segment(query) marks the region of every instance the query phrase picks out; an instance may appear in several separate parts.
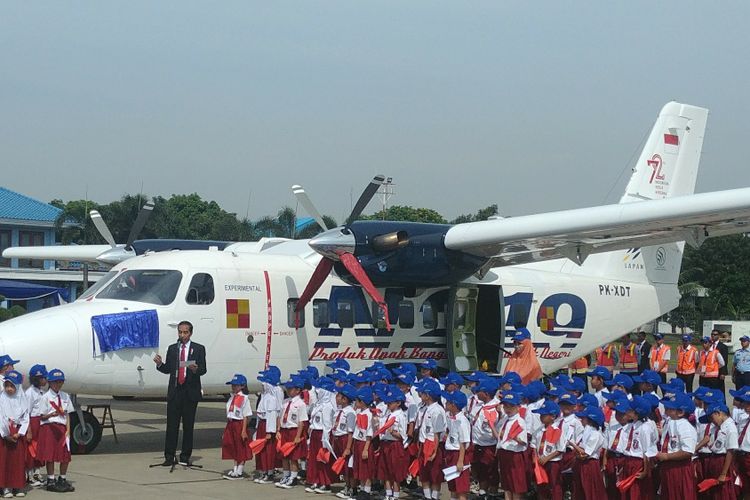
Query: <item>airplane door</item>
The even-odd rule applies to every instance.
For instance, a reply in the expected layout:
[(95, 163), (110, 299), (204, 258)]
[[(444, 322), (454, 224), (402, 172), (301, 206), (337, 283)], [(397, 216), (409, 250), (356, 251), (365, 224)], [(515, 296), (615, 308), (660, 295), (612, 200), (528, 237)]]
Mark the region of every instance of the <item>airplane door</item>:
[(452, 371), (472, 371), (476, 370), (495, 371), (499, 369), (502, 356), (501, 346), (504, 333), (504, 309), (502, 288), (498, 286), (462, 285), (450, 289), (447, 325), (448, 342), (447, 343), (449, 366)]
[(216, 296), (216, 270), (190, 269), (189, 285), (184, 297), (181, 298), (184, 305), (179, 307), (180, 311), (185, 311), (187, 319), (193, 323), (195, 340), (210, 346), (209, 340), (215, 339), (219, 333), (220, 307), (219, 297)]

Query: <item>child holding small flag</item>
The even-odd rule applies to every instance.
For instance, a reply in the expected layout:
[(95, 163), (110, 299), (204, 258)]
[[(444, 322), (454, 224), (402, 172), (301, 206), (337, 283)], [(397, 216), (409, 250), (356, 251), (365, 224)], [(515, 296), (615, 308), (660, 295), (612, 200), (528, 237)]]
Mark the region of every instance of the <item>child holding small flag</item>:
[(36, 364), (32, 366), (29, 372), (29, 376), (30, 386), (25, 390), (25, 395), (29, 405), (30, 418), (29, 431), (27, 435), (28, 446), (27, 447), (26, 465), (27, 480), (30, 486), (42, 486), (42, 480), (40, 469), (45, 465), (36, 458), (40, 425), (41, 421), (40, 404), (42, 398), (46, 390), (47, 380), (47, 371), (45, 365)]
[(351, 458), (351, 453), (353, 442), (353, 434), (356, 427), (356, 414), (352, 404), (356, 397), (356, 390), (350, 383), (336, 388), (336, 396), (337, 410), (334, 417), (332, 431), (334, 453), (337, 458), (332, 471), (335, 475), (343, 474), (345, 481), (345, 488), (335, 495), (340, 498), (347, 499), (353, 495), (351, 471), (348, 463)]
[(222, 438), (222, 460), (233, 460), (233, 469), (222, 476), (226, 479), (231, 480), (242, 479), (244, 472), (244, 463), (253, 455), (248, 445), (248, 435), (247, 430), (248, 418), (253, 414), (248, 396), (247, 379), (243, 374), (235, 374), (233, 378), (225, 384), (231, 385), (232, 392), (226, 404), (227, 423)]
[(452, 500), (458, 499), (467, 500), (470, 489), (470, 470), (463, 467), (470, 465), (468, 450), (471, 440), (471, 427), (467, 418), (462, 410), (467, 405), (467, 398), (463, 392), (457, 390), (453, 392), (443, 392), (449, 414), (447, 421), (445, 448), (443, 463), (445, 469), (456, 467), (457, 477), (450, 479), (446, 477)]
[(640, 396), (635, 396), (631, 402), (628, 414), (631, 422), (624, 427), (619, 447), (624, 455), (622, 465), (622, 478), (634, 477), (635, 479), (630, 488), (622, 494), (622, 500), (654, 499), (654, 491), (651, 460), (656, 456), (658, 433), (655, 422), (648, 417), (652, 412), (652, 407), (648, 400)]
[(422, 484), (423, 493), (425, 498), (438, 499), (443, 481), (442, 464), (442, 457), (443, 453), (441, 439), (446, 429), (445, 411), (439, 403), (442, 392), (438, 382), (427, 378), (420, 385), (419, 389), (421, 398), (425, 408), (418, 428), (420, 448), (419, 456), (420, 464), (419, 476)]
[(397, 386), (391, 386), (382, 400), (387, 404), (387, 411), (381, 419), (381, 423), (376, 433), (381, 439), (381, 458), (379, 462), (379, 468), (378, 475), (384, 482), (386, 499), (398, 499), (400, 495), (400, 483), (406, 479), (409, 465), (408, 454), (404, 446), (407, 437), (408, 419), (404, 408), (405, 395)]
[(717, 484), (706, 491), (704, 495), (708, 500), (733, 500), (737, 498), (737, 493), (735, 485), (736, 474), (734, 464), (734, 454), (738, 447), (738, 430), (734, 422), (729, 415), (729, 408), (723, 403), (714, 403), (706, 411), (702, 419), (710, 420), (714, 425), (714, 429), (710, 443), (711, 456), (704, 462), (703, 469), (704, 480), (717, 480)]
[(494, 429), (499, 417), (498, 410), (501, 402), (496, 396), (498, 384), (494, 378), (486, 377), (477, 384), (473, 389), (479, 402), (476, 414), (472, 418), (472, 443), (473, 447), (472, 462), (472, 470), (479, 483), (479, 496), (492, 495), (496, 494), (499, 481), (496, 453), (497, 439), (494, 434)]
[(599, 458), (605, 442), (604, 436), (601, 430), (604, 424), (604, 415), (601, 409), (596, 406), (588, 406), (576, 415), (580, 418), (584, 428), (583, 433), (578, 442), (571, 444), (577, 454), (573, 469), (573, 498), (585, 500), (596, 500), (606, 497), (606, 492), (602, 476)]
[(277, 427), (280, 431), (277, 435), (277, 444), (282, 456), (282, 466), (284, 473), (282, 479), (274, 486), (285, 489), (290, 489), (298, 485), (299, 460), (305, 457), (307, 452), (307, 446), (304, 436), (308, 419), (307, 406), (301, 396), (301, 392), (305, 385), (305, 381), (301, 378), (292, 376), (285, 385), (288, 397), (284, 402), (283, 409)]
[(332, 429), (334, 412), (333, 393), (336, 383), (330, 378), (324, 375), (311, 383), (315, 389), (316, 400), (310, 410), (310, 433), (307, 460), (307, 472), (306, 481), (311, 484), (305, 488), (305, 492), (322, 494), (330, 493), (330, 485), (332, 481), (332, 473), (329, 466), (330, 454), (332, 447), (330, 434)]
[(546, 401), (541, 407), (532, 411), (539, 416), (542, 426), (532, 437), (532, 442), (534, 467), (539, 466), (543, 468), (546, 474), (547, 483), (541, 483), (537, 477), (538, 494), (542, 499), (563, 500), (563, 490), (561, 478), (561, 461), (566, 448), (562, 426), (562, 421), (557, 421), (561, 411), (557, 404), (551, 401)]
[[(40, 402), (41, 422), (37, 454), (37, 459), (46, 463), (47, 477), (46, 490), (56, 492), (71, 492), (76, 489), (67, 481), (66, 473), (71, 460), (70, 445), (70, 429), (69, 414), (75, 410), (69, 395), (61, 390), (65, 380), (65, 374), (57, 368), (49, 371), (47, 379), (50, 387)], [(59, 464), (59, 477), (55, 479), (55, 463)]]
[(660, 496), (666, 500), (696, 500), (695, 479), (695, 470), (693, 464), (693, 458), (696, 448), (698, 435), (695, 429), (688, 420), (688, 416), (695, 411), (695, 406), (690, 397), (683, 393), (677, 393), (663, 403), (666, 413), (669, 418), (656, 459), (659, 463), (658, 469), (661, 487)]
[(366, 500), (370, 498), (372, 481), (374, 477), (373, 462), (370, 448), (373, 435), (373, 417), (370, 408), (373, 400), (372, 389), (368, 387), (361, 387), (356, 394), (355, 410), (356, 414), (352, 453), (353, 457), (353, 490), (362, 484), (362, 492), (357, 496)]
[(3, 489), (3, 496), (7, 498), (13, 496), (24, 496), (22, 490), (26, 483), (25, 471), (26, 445), (26, 436), (29, 426), (29, 415), (28, 404), (22, 392), (22, 374), (12, 370), (4, 374), (3, 392), (0, 396), (0, 436), (3, 440), (0, 446), (0, 485)]
[(521, 394), (514, 392), (506, 392), (501, 399), (504, 415), (498, 422), (495, 431), (495, 435), (498, 441), (497, 446), (497, 454), (501, 488), (505, 491), (507, 500), (521, 500), (529, 489), (526, 467), (525, 453), (528, 448), (528, 441), (525, 425), (525, 420), (519, 413), (522, 398)]

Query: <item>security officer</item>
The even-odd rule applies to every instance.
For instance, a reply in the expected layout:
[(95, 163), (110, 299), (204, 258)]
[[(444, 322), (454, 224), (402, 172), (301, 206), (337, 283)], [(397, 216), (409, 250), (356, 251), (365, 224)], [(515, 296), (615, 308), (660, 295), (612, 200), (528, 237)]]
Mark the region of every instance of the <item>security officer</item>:
[(750, 337), (746, 335), (740, 338), (741, 345), (741, 349), (734, 352), (734, 371), (733, 373), (736, 387), (741, 387), (750, 384)]

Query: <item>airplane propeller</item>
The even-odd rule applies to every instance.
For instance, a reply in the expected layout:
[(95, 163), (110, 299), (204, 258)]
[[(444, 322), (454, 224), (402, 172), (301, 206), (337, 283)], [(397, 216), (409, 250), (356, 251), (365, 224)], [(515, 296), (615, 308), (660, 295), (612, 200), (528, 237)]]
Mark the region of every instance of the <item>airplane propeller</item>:
[(301, 186), (297, 185), (292, 187), (294, 193), (300, 203), (325, 231), (319, 235), (310, 240), (309, 245), (322, 257), (297, 303), (295, 310), (297, 317), (295, 324), (299, 325), (299, 314), (317, 291), (330, 273), (335, 263), (339, 261), (377, 304), (383, 312), (385, 317), (386, 329), (391, 330), (387, 305), (383, 297), (375, 287), (354, 253), (356, 246), (356, 241), (354, 235), (349, 228), (350, 224), (358, 218), (374, 196), (385, 179), (384, 175), (376, 175), (363, 191), (352, 210), (344, 225), (334, 229), (327, 228), (320, 215)]
[(140, 210), (132, 227), (128, 236), (127, 242), (123, 245), (117, 244), (112, 234), (100, 213), (96, 210), (91, 210), (89, 214), (96, 228), (105, 241), (111, 246), (111, 249), (98, 256), (97, 260), (114, 264), (123, 260), (123, 253), (130, 255), (134, 253), (132, 245), (147, 222), (154, 208), (154, 204), (148, 200)]

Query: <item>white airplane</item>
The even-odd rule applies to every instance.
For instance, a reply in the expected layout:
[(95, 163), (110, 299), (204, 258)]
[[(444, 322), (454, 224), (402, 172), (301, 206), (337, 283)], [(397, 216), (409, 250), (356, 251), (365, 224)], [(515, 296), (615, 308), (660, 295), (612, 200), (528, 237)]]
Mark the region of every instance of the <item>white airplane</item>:
[[(272, 238), (205, 250), (176, 250), (138, 255), (117, 265), (74, 303), (32, 313), (0, 324), (0, 351), (22, 360), (21, 371), (38, 362), (63, 369), (67, 377), (65, 389), (74, 394), (157, 396), (166, 394), (167, 379), (155, 369), (152, 358), (175, 342), (177, 322), (187, 319), (195, 325), (193, 340), (206, 345), (208, 372), (202, 379), (204, 394), (225, 393), (225, 382), (236, 372), (246, 373), (253, 387), (257, 371), (273, 363), (286, 375), (310, 364), (323, 368), (325, 362), (342, 356), (357, 370), (377, 360), (387, 363), (418, 362), (433, 357), (444, 367), (461, 371), (477, 369), (483, 361), (502, 369), (507, 338), (521, 325), (529, 329), (544, 371), (550, 372), (676, 307), (680, 296), (677, 287), (684, 242), (696, 246), (709, 237), (745, 232), (750, 215), (750, 188), (693, 194), (708, 113), (706, 109), (672, 102), (663, 106), (619, 204), (454, 225), (356, 220), (384, 178), (377, 176), (364, 192), (346, 224), (307, 241)], [(73, 429), (75, 443), (92, 450), (101, 434), (95, 421), (79, 413), (88, 426)], [(316, 219), (321, 219), (301, 188), (294, 186), (301, 202)]]

